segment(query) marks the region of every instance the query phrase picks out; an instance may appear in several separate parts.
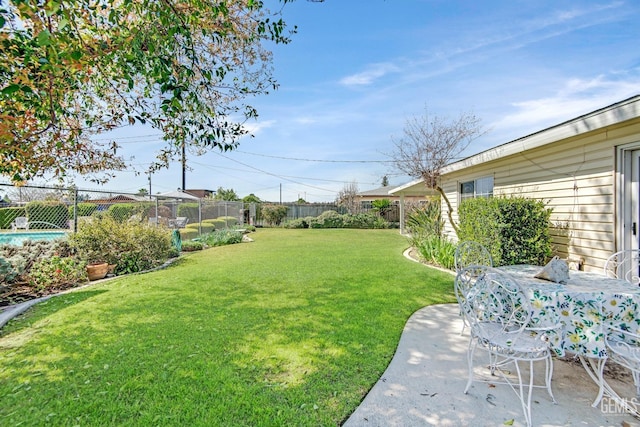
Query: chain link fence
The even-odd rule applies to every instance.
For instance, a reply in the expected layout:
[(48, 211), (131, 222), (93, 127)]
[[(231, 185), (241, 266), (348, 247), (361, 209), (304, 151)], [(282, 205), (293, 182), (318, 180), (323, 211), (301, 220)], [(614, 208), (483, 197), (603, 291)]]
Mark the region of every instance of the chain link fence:
[(242, 226), (248, 216), (243, 202), (232, 202), (201, 199), (184, 192), (177, 196), (155, 195), (144, 195), (129, 193), (58, 187), (30, 186), (14, 186), (0, 183), (0, 243), (14, 243), (23, 235), (40, 239), (46, 239), (47, 235), (59, 237), (61, 233), (76, 232), (79, 224), (95, 215), (108, 215), (119, 221), (138, 221), (179, 230), (184, 239), (191, 239), (214, 230)]

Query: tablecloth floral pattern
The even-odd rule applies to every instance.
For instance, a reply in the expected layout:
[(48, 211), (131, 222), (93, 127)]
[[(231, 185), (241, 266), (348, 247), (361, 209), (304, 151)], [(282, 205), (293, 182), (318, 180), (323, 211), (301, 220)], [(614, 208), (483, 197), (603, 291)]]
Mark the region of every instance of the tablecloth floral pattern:
[(501, 270), (514, 276), (529, 297), (532, 310), (532, 324), (540, 328), (560, 324), (562, 328), (546, 332), (552, 348), (558, 356), (564, 356), (566, 352), (592, 358), (602, 358), (606, 356), (604, 337), (606, 324), (637, 334), (640, 334), (640, 288), (620, 280), (606, 277), (602, 275), (571, 270), (568, 284), (562, 284), (536, 279), (532, 277), (543, 268), (538, 266), (523, 265), (500, 267)]

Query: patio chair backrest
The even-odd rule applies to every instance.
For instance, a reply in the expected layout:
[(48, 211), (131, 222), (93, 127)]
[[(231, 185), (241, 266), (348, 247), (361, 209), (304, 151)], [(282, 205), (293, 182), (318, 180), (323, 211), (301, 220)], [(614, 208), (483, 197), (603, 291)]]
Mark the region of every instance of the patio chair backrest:
[(634, 285), (640, 285), (640, 250), (625, 250), (614, 253), (607, 259), (604, 265), (604, 274), (609, 277), (621, 279), (626, 281)]
[(472, 265), (493, 267), (493, 260), (489, 251), (480, 243), (472, 241), (463, 241), (457, 246), (454, 257), (455, 267), (456, 271), (460, 271)]
[[(530, 322), (531, 310), (529, 301), (514, 278), (504, 273), (489, 267), (484, 267), (482, 273), (475, 277), (462, 271), (458, 275), (459, 280), (456, 280), (456, 293), (462, 312), (470, 326), (472, 335), (485, 337), (500, 334), (516, 335), (523, 332), (526, 327)], [(474, 272), (478, 272), (478, 266), (471, 266)]]

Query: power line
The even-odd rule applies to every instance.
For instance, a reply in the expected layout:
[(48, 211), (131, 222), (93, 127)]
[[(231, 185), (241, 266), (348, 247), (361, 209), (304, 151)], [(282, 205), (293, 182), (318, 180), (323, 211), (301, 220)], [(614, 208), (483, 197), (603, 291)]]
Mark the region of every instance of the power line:
[(310, 162), (333, 163), (394, 163), (394, 160), (331, 160), (317, 159), (299, 158), (269, 155), (257, 153), (253, 153), (239, 150), (235, 150), (236, 152), (246, 154), (263, 157), (279, 159), (287, 160), (302, 161)]

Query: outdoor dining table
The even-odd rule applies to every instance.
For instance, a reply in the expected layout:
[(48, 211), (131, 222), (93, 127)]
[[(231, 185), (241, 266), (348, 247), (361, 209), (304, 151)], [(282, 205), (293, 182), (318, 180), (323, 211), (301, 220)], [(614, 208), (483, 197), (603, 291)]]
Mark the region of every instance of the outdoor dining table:
[[(532, 326), (542, 327), (555, 325), (560, 327), (546, 332), (552, 349), (559, 356), (572, 355), (577, 357), (596, 384), (600, 382), (599, 373), (601, 365), (607, 357), (606, 346), (604, 336), (607, 325), (638, 334), (640, 330), (640, 288), (623, 280), (608, 277), (602, 274), (579, 271), (570, 271), (568, 280), (565, 284), (553, 282), (533, 277), (544, 267), (528, 265), (499, 266), (499, 269), (514, 277), (530, 301), (532, 309)], [(602, 378), (607, 393), (621, 404), (625, 403)], [(629, 407), (629, 411), (637, 414), (635, 408)]]
[(569, 271), (569, 279), (565, 285), (533, 277), (544, 267), (529, 265), (502, 266), (499, 269), (515, 277), (525, 294), (530, 298), (533, 326), (560, 325), (560, 329), (549, 333), (550, 345), (558, 356), (564, 356), (566, 352), (590, 358), (606, 358), (604, 335), (605, 326), (609, 325), (636, 333), (640, 332), (640, 288), (623, 280), (608, 277), (601, 274), (579, 271)]

